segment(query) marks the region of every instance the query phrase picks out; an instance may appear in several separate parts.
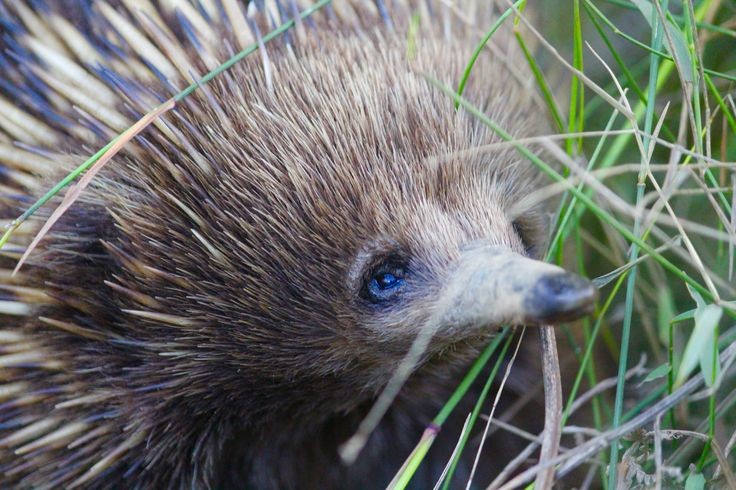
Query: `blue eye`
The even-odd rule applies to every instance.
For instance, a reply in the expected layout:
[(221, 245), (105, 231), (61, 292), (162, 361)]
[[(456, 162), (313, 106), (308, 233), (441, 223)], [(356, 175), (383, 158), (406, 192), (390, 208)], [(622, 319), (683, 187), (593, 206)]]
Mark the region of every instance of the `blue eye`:
[(365, 290), (366, 298), (375, 303), (384, 302), (394, 297), (402, 290), (405, 283), (404, 272), (403, 268), (397, 267), (393, 267), (389, 270), (381, 269), (374, 273), (367, 283)]

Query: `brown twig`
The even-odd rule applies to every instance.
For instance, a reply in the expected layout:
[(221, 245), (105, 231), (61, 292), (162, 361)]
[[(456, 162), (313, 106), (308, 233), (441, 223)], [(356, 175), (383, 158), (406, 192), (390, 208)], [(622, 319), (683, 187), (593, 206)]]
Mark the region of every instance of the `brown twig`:
[[(555, 336), (554, 327), (546, 325), (539, 328), (542, 354), (542, 365), (544, 384), (545, 408), (545, 422), (540, 453), (540, 463), (557, 458), (559, 450), (561, 435), (562, 401), (561, 376)], [(554, 465), (542, 469), (537, 474), (535, 482), (535, 488), (544, 489), (552, 487), (555, 473)]]

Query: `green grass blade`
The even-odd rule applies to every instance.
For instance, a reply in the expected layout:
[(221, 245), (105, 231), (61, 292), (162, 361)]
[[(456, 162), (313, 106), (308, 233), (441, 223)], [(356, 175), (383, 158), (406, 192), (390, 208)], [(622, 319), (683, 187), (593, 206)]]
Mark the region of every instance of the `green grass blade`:
[[(508, 8), (496, 21), (487, 32), (481, 41), (476, 47), (465, 69), (462, 77), (458, 86), (457, 93), (462, 94), (468, 81), (473, 68), (480, 54), (492, 36), (500, 27), (507, 18), (514, 12), (514, 8)], [(524, 4), (527, 0), (518, 0), (512, 5), (517, 9)], [(455, 107), (456, 111), (459, 107), (456, 103)]]
[(451, 396), (433, 420), (431, 426), (427, 428), (422, 438), (401, 469), (389, 486), (393, 490), (402, 490), (406, 488), (432, 444), (436, 435), (475, 381), (510, 330), (509, 326), (505, 327), (486, 347), (471, 367)]

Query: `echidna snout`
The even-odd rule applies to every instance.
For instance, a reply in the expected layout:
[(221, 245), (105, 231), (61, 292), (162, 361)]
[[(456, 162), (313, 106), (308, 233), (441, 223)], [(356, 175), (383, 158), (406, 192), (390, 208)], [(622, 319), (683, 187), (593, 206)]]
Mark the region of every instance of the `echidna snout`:
[(576, 319), (589, 313), (597, 296), (597, 290), (590, 281), (565, 271), (556, 266), (534, 260), (514, 252), (510, 246), (491, 246), (477, 243), (466, 248), (450, 275), (448, 282), (437, 301), (440, 311), (438, 331), (451, 328), (455, 335), (463, 335), (459, 329), (469, 329), (471, 333), (480, 329), (509, 324), (522, 324), (541, 325)]

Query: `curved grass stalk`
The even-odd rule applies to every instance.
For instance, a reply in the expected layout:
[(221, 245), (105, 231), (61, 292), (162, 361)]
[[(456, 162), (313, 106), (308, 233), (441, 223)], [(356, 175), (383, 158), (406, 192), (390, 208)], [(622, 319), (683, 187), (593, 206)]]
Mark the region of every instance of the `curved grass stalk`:
[[(500, 27), (507, 18), (514, 12), (514, 8), (523, 8), (523, 6), (526, 2), (526, 0), (518, 0), (513, 4), (513, 8), (508, 8), (496, 21), (487, 32), (481, 41), (476, 47), (468, 63), (465, 68), (463, 75), (458, 86), (457, 93), (462, 94), (468, 81), (473, 68), (480, 54), (492, 36)], [(455, 109), (459, 109), (459, 105), (455, 103)]]

